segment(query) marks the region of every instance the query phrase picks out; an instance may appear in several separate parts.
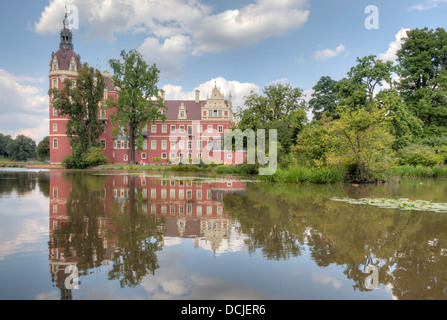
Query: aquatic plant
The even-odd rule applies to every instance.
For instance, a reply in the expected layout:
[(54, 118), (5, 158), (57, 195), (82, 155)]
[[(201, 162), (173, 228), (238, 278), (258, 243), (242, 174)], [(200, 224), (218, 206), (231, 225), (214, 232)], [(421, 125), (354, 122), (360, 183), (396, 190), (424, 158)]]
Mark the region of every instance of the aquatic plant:
[(350, 198), (339, 198), (335, 197), (330, 199), (334, 201), (345, 202), (350, 204), (361, 205), (367, 205), (376, 206), (382, 208), (396, 209), (414, 211), (424, 211), (443, 212), (447, 212), (447, 203), (433, 203), (432, 201), (422, 200), (412, 200), (404, 198), (398, 199), (376, 198), (362, 198), (358, 199)]

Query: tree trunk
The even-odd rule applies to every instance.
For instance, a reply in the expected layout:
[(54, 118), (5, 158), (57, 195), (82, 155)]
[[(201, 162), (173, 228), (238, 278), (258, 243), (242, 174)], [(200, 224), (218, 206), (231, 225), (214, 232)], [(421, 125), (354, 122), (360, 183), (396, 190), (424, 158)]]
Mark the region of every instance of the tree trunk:
[(130, 154), (130, 162), (133, 166), (135, 163), (135, 142), (134, 129), (134, 125), (131, 121), (130, 126), (129, 142)]

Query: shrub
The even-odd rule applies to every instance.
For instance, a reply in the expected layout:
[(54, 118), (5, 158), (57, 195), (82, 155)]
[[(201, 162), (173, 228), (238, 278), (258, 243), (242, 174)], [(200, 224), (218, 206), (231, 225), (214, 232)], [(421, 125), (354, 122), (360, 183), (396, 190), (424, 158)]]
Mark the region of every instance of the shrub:
[(91, 147), (88, 151), (86, 159), (86, 164), (88, 167), (93, 166), (103, 165), (108, 163), (108, 159), (103, 153), (103, 149), (100, 147)]
[(435, 149), (429, 146), (417, 144), (413, 144), (400, 150), (398, 154), (397, 164), (400, 165), (423, 166), (432, 166), (443, 163), (445, 160), (443, 156), (436, 154)]

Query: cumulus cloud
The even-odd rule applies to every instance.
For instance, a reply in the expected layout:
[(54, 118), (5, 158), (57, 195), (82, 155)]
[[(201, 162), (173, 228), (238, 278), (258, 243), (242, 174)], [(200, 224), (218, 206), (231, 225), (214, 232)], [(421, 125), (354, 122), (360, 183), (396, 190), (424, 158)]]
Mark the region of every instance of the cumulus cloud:
[[(81, 36), (87, 40), (98, 38), (111, 42), (116, 41), (116, 34), (135, 33), (144, 34), (146, 38), (140, 47), (146, 56), (152, 55), (153, 61), (166, 69), (166, 74), (171, 76), (177, 74), (185, 62), (188, 56), (219, 52), (253, 45), (265, 39), (282, 34), (290, 30), (297, 29), (307, 21), (310, 11), (306, 9), (307, 0), (285, 0), (279, 1), (257, 0), (238, 9), (214, 12), (212, 6), (203, 4), (196, 0), (172, 0), (160, 1), (122, 0), (118, 1), (106, 0), (72, 0), (71, 4), (78, 8), (78, 18)], [(62, 25), (62, 13), (64, 12), (65, 0), (52, 0), (42, 13), (39, 21), (35, 23), (35, 30), (39, 33), (49, 32), (54, 33), (58, 32)]]
[(37, 78), (22, 76), (16, 76), (4, 70), (0, 69), (0, 124), (1, 132), (15, 137), (19, 134), (23, 134), (39, 142), (44, 136), (48, 135), (48, 106), (49, 102), (47, 93), (36, 85), (44, 82), (44, 78)]
[(252, 91), (259, 93), (260, 91), (259, 86), (253, 83), (243, 83), (236, 81), (227, 80), (222, 77), (218, 77), (205, 82), (201, 84), (192, 91), (184, 91), (182, 87), (170, 84), (164, 85), (162, 89), (165, 91), (165, 96), (167, 100), (190, 100), (195, 98), (195, 91), (196, 89), (200, 90), (200, 99), (205, 100), (211, 93), (215, 85), (217, 86), (226, 99), (228, 99), (230, 92), (232, 96), (233, 111), (236, 112), (236, 107), (244, 107), (244, 97), (249, 95)]
[(431, 9), (438, 7), (438, 5), (443, 3), (447, 3), (447, 0), (429, 0), (422, 3), (419, 3), (415, 5), (410, 7), (410, 10), (415, 9), (413, 10), (423, 11)]
[(331, 58), (338, 56), (340, 54), (345, 51), (345, 49), (344, 45), (340, 44), (335, 50), (330, 49), (318, 50), (315, 52), (314, 56), (316, 60), (319, 60), (324, 61)]
[(411, 30), (412, 29), (403, 28), (399, 30), (395, 36), (395, 41), (391, 42), (389, 45), (387, 52), (380, 54), (379, 54), (377, 58), (384, 61), (393, 61), (397, 59), (397, 52), (401, 49), (404, 39), (407, 38), (407, 31)]

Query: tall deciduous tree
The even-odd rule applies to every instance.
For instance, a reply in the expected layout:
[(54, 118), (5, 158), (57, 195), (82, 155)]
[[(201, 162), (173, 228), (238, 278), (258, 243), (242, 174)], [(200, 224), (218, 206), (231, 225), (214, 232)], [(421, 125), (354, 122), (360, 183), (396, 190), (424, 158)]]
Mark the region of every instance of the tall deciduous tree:
[(288, 152), (299, 131), (307, 121), (306, 111), (307, 107), (303, 97), (303, 90), (295, 87), (289, 84), (274, 84), (264, 88), (263, 95), (258, 94), (252, 91), (250, 95), (246, 97), (245, 102), (246, 109), (238, 109), (239, 117), (238, 128), (243, 130), (248, 129), (256, 130), (259, 129), (278, 129), (278, 141), (283, 148)]
[(159, 111), (165, 108), (157, 84), (159, 77), (159, 70), (155, 64), (149, 65), (144, 61), (140, 53), (134, 49), (127, 53), (123, 50), (121, 54), (122, 61), (114, 59), (110, 60), (110, 65), (113, 70), (114, 74), (112, 78), (115, 86), (119, 88), (119, 95), (116, 103), (109, 103), (109, 107), (114, 108), (114, 113), (110, 116), (114, 124), (118, 126), (113, 129), (113, 134), (120, 134), (124, 133), (128, 136), (130, 151), (130, 162), (135, 165), (135, 149), (142, 150), (143, 140), (143, 128), (150, 122), (160, 119), (164, 121), (166, 117)]
[(312, 93), (312, 97), (309, 101), (309, 106), (312, 110), (314, 116), (313, 119), (317, 120), (321, 119), (323, 115), (333, 118), (337, 118), (336, 111), (335, 113), (338, 103), (338, 97), (337, 82), (328, 76), (323, 76), (317, 83), (313, 88), (314, 92)]
[(21, 161), (25, 161), (36, 156), (36, 145), (35, 141), (30, 138), (23, 135), (19, 135), (13, 140), (9, 140), (7, 147), (7, 151), (10, 157), (14, 160)]
[(400, 82), (399, 89), (405, 101), (413, 113), (423, 121), (425, 134), (426, 136), (444, 134), (447, 132), (447, 33), (445, 29), (439, 28), (435, 30), (425, 29), (416, 29), (408, 31), (407, 35), (401, 48), (397, 53), (398, 59), (400, 66)]
[(65, 115), (69, 117), (66, 127), (72, 148), (74, 149), (79, 143), (84, 151), (89, 147), (94, 145), (104, 131), (104, 126), (99, 119), (99, 104), (102, 100), (106, 86), (103, 76), (100, 71), (90, 67), (86, 62), (79, 71), (75, 82), (69, 78), (65, 78), (63, 90), (59, 90), (56, 88), (49, 89), (49, 94), (53, 96), (52, 104), (58, 111), (59, 115)]
[(45, 160), (49, 159), (50, 155), (50, 145), (49, 136), (47, 136), (41, 141), (40, 141), (36, 148), (37, 156), (39, 160)]
[(0, 156), (8, 157), (9, 155), (7, 151), (7, 146), (8, 144), (12, 139), (10, 135), (3, 135), (1, 132), (0, 135)]
[(329, 123), (328, 131), (328, 146), (329, 150), (326, 162), (330, 165), (340, 165), (348, 168), (350, 172), (355, 175), (350, 180), (369, 181), (375, 179), (374, 175), (383, 173), (391, 162), (393, 153), (391, 148), (394, 138), (389, 131), (389, 119), (386, 115), (387, 111), (385, 109), (374, 107), (370, 110), (366, 107), (362, 106), (354, 110), (344, 107), (339, 107), (338, 111), (340, 118)]
[(351, 68), (347, 75), (349, 77), (339, 81), (337, 85), (338, 90), (339, 104), (349, 106), (354, 109), (358, 106), (366, 106), (370, 109), (374, 103), (374, 98), (377, 91), (386, 83), (391, 87), (393, 85), (392, 80), (392, 75), (396, 70), (396, 66), (390, 61), (385, 62), (376, 58), (373, 54), (372, 55), (357, 59), (357, 64)]

